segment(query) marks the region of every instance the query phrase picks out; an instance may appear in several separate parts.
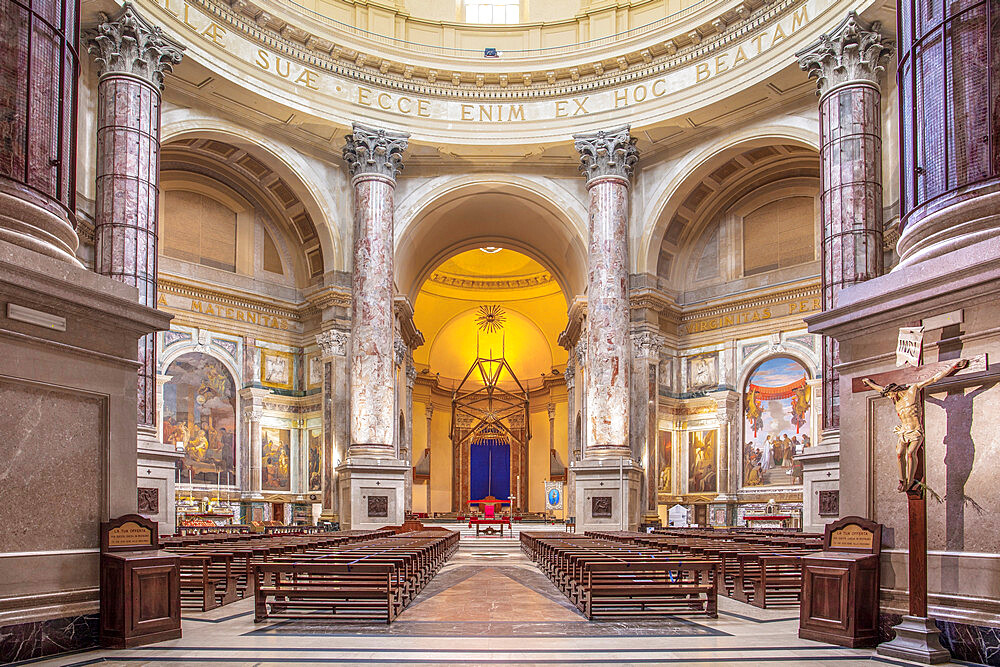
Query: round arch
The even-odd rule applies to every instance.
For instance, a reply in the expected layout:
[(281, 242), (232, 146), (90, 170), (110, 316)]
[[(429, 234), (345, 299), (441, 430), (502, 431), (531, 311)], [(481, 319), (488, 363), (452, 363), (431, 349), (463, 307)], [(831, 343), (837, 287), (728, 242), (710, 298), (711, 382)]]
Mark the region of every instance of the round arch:
[[(187, 109), (176, 108), (163, 112), (161, 124), (161, 144), (182, 139), (215, 139), (242, 149), (259, 159), (286, 181), (314, 222), (318, 239), (323, 253), (324, 272), (345, 269), (350, 266), (345, 254), (351, 249), (345, 249), (340, 233), (342, 220), (350, 220), (350, 200), (339, 201), (332, 196), (333, 191), (347, 192), (347, 178), (333, 166), (322, 174), (299, 153), (246, 127), (212, 116), (200, 116)], [(338, 174), (345, 187), (339, 188), (329, 186), (331, 179), (336, 179)]]
[(397, 288), (413, 301), (424, 282), (439, 264), (458, 253), (486, 245), (497, 245), (521, 252), (545, 266), (557, 281), (568, 303), (576, 296), (585, 292), (587, 271), (587, 215), (579, 196), (544, 179), (531, 179), (505, 174), (501, 175), (470, 175), (432, 179), (404, 197), (398, 204), (395, 239), (395, 268)]
[(688, 193), (687, 189), (690, 184), (707, 175), (738, 154), (757, 148), (778, 143), (796, 145), (819, 152), (819, 130), (818, 119), (791, 117), (787, 125), (751, 126), (724, 136), (684, 156), (674, 171), (674, 175), (654, 185), (654, 189), (649, 198), (648, 214), (643, 215), (638, 219), (649, 222), (642, 230), (638, 240), (638, 252), (634, 253), (635, 272), (656, 274), (660, 243), (666, 231), (670, 218), (669, 212), (676, 210)]

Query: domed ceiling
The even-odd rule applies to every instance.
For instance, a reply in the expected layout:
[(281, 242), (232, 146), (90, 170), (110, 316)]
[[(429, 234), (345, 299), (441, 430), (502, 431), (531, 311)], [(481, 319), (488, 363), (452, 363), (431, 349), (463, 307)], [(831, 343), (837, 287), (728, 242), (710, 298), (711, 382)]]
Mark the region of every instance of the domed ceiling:
[[(521, 381), (537, 386), (543, 377), (561, 373), (567, 360), (566, 351), (557, 345), (556, 339), (567, 323), (567, 305), (559, 287), (549, 271), (536, 261), (518, 252), (501, 248), (486, 247), (460, 253), (442, 263), (424, 284), (416, 299), (414, 320), (427, 342), (413, 353), (418, 371), (439, 375), (445, 383), (462, 379), (478, 354), (484, 357), (504, 354)], [(482, 321), (483, 306), (498, 307), (500, 315), (499, 327), (485, 326)]]

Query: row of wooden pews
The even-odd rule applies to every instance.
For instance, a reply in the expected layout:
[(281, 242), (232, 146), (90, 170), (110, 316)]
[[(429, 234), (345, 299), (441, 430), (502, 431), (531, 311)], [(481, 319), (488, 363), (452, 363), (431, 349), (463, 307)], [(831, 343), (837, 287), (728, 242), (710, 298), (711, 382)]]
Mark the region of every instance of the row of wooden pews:
[(717, 587), (719, 562), (709, 558), (672, 554), (656, 548), (591, 536), (568, 535), (564, 532), (524, 532), (520, 533), (522, 550), (589, 619), (601, 617), (701, 613), (713, 618), (717, 616)]
[(668, 553), (711, 559), (719, 562), (719, 589), (721, 593), (738, 601), (764, 608), (777, 605), (796, 605), (800, 603), (802, 586), (801, 555), (822, 549), (822, 536), (790, 532), (767, 532), (749, 530), (660, 529), (651, 533), (592, 531), (589, 536), (621, 543), (653, 548)]
[(346, 531), (337, 533), (303, 534), (273, 534), (215, 533), (166, 537), (159, 538), (161, 549), (180, 555), (180, 583), (182, 608), (191, 611), (206, 611), (242, 599), (253, 592), (254, 565), (282, 556), (320, 547), (336, 547), (393, 535), (393, 530), (375, 531)]
[(430, 530), (403, 533), (352, 544), (315, 547), (255, 564), (255, 623), (270, 618), (296, 618), (391, 622), (416, 596), (459, 546), (459, 533), (454, 531)]

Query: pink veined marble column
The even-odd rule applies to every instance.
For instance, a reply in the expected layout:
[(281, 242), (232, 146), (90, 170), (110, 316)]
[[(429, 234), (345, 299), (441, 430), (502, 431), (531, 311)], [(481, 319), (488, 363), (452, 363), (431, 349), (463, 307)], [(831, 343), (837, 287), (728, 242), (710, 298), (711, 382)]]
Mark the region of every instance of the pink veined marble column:
[(585, 458), (629, 457), (630, 354), (629, 339), (629, 306), (627, 256), (628, 193), (631, 174), (639, 155), (627, 126), (613, 130), (574, 135), (575, 146), (581, 155), (581, 171), (586, 174), (589, 194), (589, 277), (587, 311), (587, 347), (588, 367), (585, 398), (587, 413)]
[[(182, 47), (167, 39), (158, 28), (145, 21), (129, 2), (114, 19), (102, 14), (103, 21), (88, 37), (90, 49), (100, 67), (98, 90), (97, 161), (95, 233), (95, 271), (139, 289), (139, 303), (155, 309), (157, 290), (157, 243), (161, 89), (164, 73), (180, 62)], [(139, 428), (155, 426), (156, 415), (155, 398), (156, 348), (155, 333), (138, 339), (138, 359), (141, 365), (138, 373), (137, 402)]]
[(354, 250), (351, 365), (351, 442), (349, 456), (369, 455), (384, 458), (394, 458), (394, 390), (393, 221), (395, 177), (402, 168), (401, 157), (407, 145), (407, 135), (355, 124), (343, 152), (353, 178), (354, 194)]
[[(883, 63), (893, 52), (891, 44), (883, 41), (878, 23), (866, 26), (852, 10), (837, 28), (821, 37), (818, 43), (796, 54), (803, 70), (818, 78), (821, 153), (822, 291), (824, 311), (838, 306), (838, 295), (845, 287), (877, 277), (884, 272), (883, 253), (881, 99), (878, 76), (884, 69)], [(824, 432), (839, 429), (839, 373), (834, 369), (839, 360), (839, 346), (836, 340), (824, 336), (822, 410)]]

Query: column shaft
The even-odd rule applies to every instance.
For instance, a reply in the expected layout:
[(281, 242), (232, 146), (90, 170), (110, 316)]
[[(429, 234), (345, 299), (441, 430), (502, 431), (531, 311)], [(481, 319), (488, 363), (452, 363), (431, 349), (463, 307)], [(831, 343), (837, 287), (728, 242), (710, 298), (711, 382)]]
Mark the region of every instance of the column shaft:
[[(822, 280), (823, 308), (827, 310), (837, 307), (839, 292), (849, 286), (883, 274), (882, 168), (879, 75), (884, 70), (883, 62), (894, 52), (891, 42), (883, 41), (878, 22), (867, 26), (852, 10), (839, 25), (813, 45), (796, 54), (802, 68), (818, 80), (821, 154)], [(824, 337), (822, 409), (824, 431), (830, 433), (839, 429), (839, 377), (835, 367), (839, 361), (838, 341)]]
[[(143, 19), (131, 4), (127, 3), (114, 19), (102, 14), (104, 21), (88, 34), (90, 50), (101, 68), (98, 87), (97, 158), (95, 227), (95, 271), (137, 288), (140, 303), (151, 308), (156, 308), (157, 244), (161, 102), (160, 97), (164, 73), (180, 62), (182, 47), (165, 38), (160, 30)], [(150, 334), (138, 340), (137, 418), (139, 428), (153, 428), (156, 420), (155, 390), (156, 352), (155, 336)]]
[(629, 310), (627, 260), (627, 236), (628, 184), (625, 179), (613, 176), (595, 178), (589, 184), (589, 218), (590, 222), (587, 344), (588, 366), (586, 399), (588, 408), (587, 445), (587, 458), (629, 456)]

